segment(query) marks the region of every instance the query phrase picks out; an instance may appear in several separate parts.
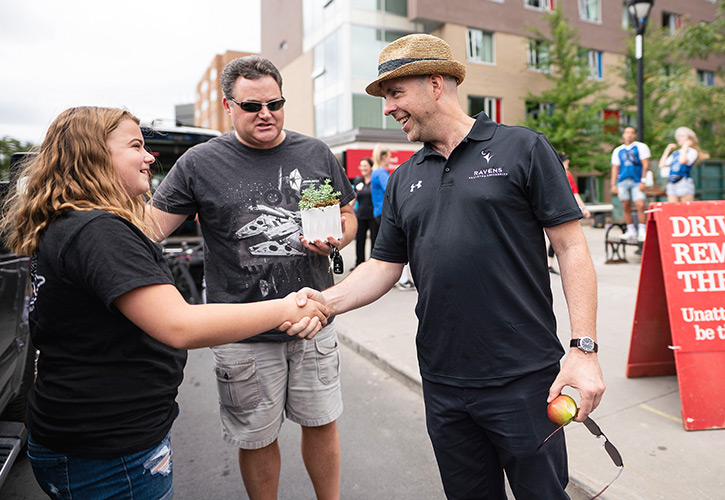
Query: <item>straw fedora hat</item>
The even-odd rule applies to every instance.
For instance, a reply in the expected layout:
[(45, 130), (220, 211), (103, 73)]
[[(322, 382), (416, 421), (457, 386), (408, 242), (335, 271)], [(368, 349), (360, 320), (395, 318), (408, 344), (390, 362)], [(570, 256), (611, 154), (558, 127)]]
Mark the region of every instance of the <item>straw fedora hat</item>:
[(465, 77), (466, 71), (465, 66), (453, 59), (450, 47), (445, 41), (432, 35), (424, 34), (413, 34), (399, 38), (388, 45), (379, 53), (378, 78), (366, 87), (366, 92), (372, 96), (383, 97), (380, 83), (391, 79), (410, 76), (435, 74), (450, 75), (455, 77), (460, 85)]

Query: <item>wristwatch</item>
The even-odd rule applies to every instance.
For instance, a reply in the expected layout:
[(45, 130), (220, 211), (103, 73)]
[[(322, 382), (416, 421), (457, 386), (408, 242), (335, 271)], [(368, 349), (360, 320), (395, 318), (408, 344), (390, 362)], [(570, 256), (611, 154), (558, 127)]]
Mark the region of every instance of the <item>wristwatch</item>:
[(588, 337), (579, 337), (581, 338), (572, 339), (570, 343), (570, 347), (576, 347), (586, 353), (598, 352), (598, 346), (596, 342), (592, 338)]

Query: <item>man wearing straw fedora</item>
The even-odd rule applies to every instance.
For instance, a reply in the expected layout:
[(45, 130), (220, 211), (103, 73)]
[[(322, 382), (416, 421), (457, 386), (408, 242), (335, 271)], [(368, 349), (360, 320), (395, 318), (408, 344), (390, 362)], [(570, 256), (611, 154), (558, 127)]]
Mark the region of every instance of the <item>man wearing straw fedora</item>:
[[(379, 77), (366, 88), (367, 93), (385, 98), (384, 113), (395, 117), (410, 141), (421, 141), (425, 145), (391, 175), (385, 195), (381, 226), (371, 259), (354, 270), (344, 281), (321, 294), (335, 314), (368, 304), (385, 294), (395, 283), (408, 260), (420, 295), (416, 308), (419, 323), (416, 342), (426, 408), (427, 424), (447, 497), (453, 499), (505, 499), (504, 471), (517, 498), (564, 499), (568, 476), (564, 433), (556, 433), (554, 446), (537, 451), (537, 446), (555, 427), (547, 418), (547, 404), (567, 385), (580, 393), (580, 409), (575, 421), (582, 421), (599, 403), (605, 388), (596, 353), (596, 275), (578, 219), (582, 217), (554, 148), (543, 135), (528, 129), (497, 124), (483, 113), (471, 118), (461, 109), (456, 88), (465, 79), (465, 67), (453, 59), (448, 44), (432, 35), (416, 34), (400, 38), (383, 49), (379, 57)], [(564, 351), (557, 335), (547, 263), (544, 231), (548, 235), (557, 255), (572, 328), (572, 346), (560, 367)], [(300, 295), (318, 295), (306, 289)]]

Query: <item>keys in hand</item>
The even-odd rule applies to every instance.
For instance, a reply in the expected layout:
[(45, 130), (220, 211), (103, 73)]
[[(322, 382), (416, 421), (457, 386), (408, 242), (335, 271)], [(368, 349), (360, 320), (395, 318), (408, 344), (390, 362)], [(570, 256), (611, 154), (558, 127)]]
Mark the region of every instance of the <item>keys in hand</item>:
[(334, 274), (342, 274), (344, 271), (344, 266), (343, 259), (337, 247), (333, 246), (330, 256), (332, 260), (332, 266)]

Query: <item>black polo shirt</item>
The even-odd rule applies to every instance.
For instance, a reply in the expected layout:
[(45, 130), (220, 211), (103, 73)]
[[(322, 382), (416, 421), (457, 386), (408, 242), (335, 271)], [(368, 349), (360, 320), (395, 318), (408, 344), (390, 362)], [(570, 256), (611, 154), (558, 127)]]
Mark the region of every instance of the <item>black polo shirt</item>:
[(558, 362), (564, 352), (556, 334), (543, 228), (582, 218), (556, 151), (544, 136), (529, 129), (496, 124), (481, 112), (467, 137), (455, 148), (447, 161), (427, 143), (391, 175), (386, 191), (381, 226), (372, 257), (384, 261), (401, 263), (409, 261), (419, 295), (416, 311), (419, 323), (416, 340), (421, 374), (424, 379), (456, 386), (477, 387), (496, 385), (505, 379), (536, 371)]

